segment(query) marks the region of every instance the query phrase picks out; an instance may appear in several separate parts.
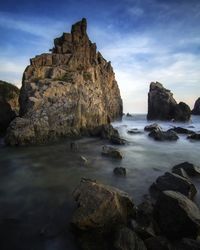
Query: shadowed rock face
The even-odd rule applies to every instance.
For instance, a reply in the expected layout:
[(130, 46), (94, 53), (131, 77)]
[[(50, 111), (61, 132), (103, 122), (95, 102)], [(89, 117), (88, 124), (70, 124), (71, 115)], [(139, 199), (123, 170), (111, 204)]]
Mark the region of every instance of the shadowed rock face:
[(67, 136), (79, 135), (81, 130), (92, 129), (100, 125), (107, 124), (111, 121), (122, 116), (122, 102), (119, 90), (111, 64), (105, 60), (102, 56), (96, 49), (96, 45), (89, 40), (86, 30), (87, 26), (86, 19), (83, 19), (72, 26), (71, 33), (64, 33), (61, 37), (54, 39), (54, 47), (51, 53), (42, 54), (30, 60), (30, 64), (25, 70), (23, 77), (22, 88), (20, 94), (20, 117), (13, 121), (9, 129), (6, 139), (7, 144), (18, 145), (44, 143), (48, 141), (64, 135)]
[(148, 110), (147, 119), (150, 120), (169, 120), (184, 121), (188, 121), (190, 118), (190, 109), (188, 105), (182, 102), (181, 101), (178, 105), (177, 103), (173, 97), (173, 95), (170, 90), (164, 88), (162, 84), (158, 82), (152, 82), (150, 85), (150, 89), (148, 95)]
[(200, 115), (200, 96), (195, 102), (194, 107), (192, 111), (192, 114), (195, 115)]
[(6, 131), (6, 130), (10, 123), (15, 117), (19, 110), (19, 104), (18, 100), (19, 96), (19, 89), (15, 86), (11, 84), (0, 80), (0, 135), (4, 135)]

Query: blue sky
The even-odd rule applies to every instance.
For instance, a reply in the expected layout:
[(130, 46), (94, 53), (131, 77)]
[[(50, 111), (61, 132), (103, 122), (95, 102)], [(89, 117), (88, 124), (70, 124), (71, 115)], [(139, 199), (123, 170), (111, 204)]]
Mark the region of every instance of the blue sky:
[(29, 58), (47, 51), (53, 46), (53, 39), (65, 32), (70, 31), (71, 24), (79, 20), (83, 17), (86, 17), (88, 21), (88, 33), (91, 40), (96, 43), (98, 49), (106, 59), (111, 61), (113, 66), (123, 99), (125, 112), (142, 113), (147, 112), (147, 95), (150, 81), (160, 81), (164, 86), (172, 91), (177, 101), (186, 101), (192, 108), (195, 100), (200, 96), (200, 0), (103, 0), (99, 1), (85, 0), (62, 0), (58, 1), (36, 0), (8, 0), (0, 3), (0, 79), (12, 82), (19, 86), (21, 85), (22, 74), (25, 68), (29, 63)]

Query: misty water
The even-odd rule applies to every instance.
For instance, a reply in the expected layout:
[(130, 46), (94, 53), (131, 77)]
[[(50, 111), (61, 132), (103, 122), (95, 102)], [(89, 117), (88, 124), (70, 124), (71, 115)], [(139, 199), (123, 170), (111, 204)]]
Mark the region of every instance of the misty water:
[[(72, 195), (74, 189), (79, 183), (82, 177), (95, 179), (102, 182), (119, 188), (129, 193), (133, 198), (136, 205), (144, 200), (148, 193), (148, 188), (157, 177), (170, 169), (176, 164), (186, 161), (199, 165), (199, 156), (200, 142), (188, 140), (186, 135), (179, 135), (179, 140), (175, 142), (158, 142), (148, 137), (148, 133), (144, 132), (144, 128), (148, 123), (145, 115), (135, 115), (132, 117), (124, 117), (122, 121), (113, 123), (118, 130), (122, 138), (127, 139), (127, 145), (118, 147), (124, 156), (123, 160), (116, 160), (101, 156), (102, 146), (108, 142), (95, 138), (84, 138), (77, 141), (79, 149), (75, 152), (70, 150), (70, 142), (67, 140), (62, 140), (54, 144), (43, 146), (19, 147), (5, 147), (1, 142), (0, 152), (0, 250), (7, 250), (11, 249), (50, 250), (76, 249), (73, 236), (70, 232), (70, 221), (75, 205)], [(200, 116), (193, 116), (190, 122), (186, 123), (158, 122), (163, 129), (168, 129), (174, 126), (179, 126), (196, 131), (200, 131)], [(113, 174), (113, 169), (120, 166), (125, 167), (127, 171), (127, 177), (118, 177)], [(131, 135), (127, 133), (128, 129), (138, 128), (143, 133)], [(87, 166), (81, 161), (80, 156), (84, 156), (88, 161)], [(200, 184), (200, 180), (197, 178), (193, 180), (199, 190)], [(196, 198), (197, 203), (200, 203), (200, 197), (198, 194)]]

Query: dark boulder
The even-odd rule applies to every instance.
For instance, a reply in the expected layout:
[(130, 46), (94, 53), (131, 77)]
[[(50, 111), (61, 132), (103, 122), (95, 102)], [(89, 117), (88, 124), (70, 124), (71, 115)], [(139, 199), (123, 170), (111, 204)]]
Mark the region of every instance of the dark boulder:
[(123, 157), (122, 153), (117, 149), (113, 147), (107, 146), (103, 146), (102, 149), (102, 155), (109, 157), (118, 159), (122, 159)]
[(77, 202), (77, 208), (74, 213), (72, 220), (72, 225), (76, 228), (83, 231), (92, 230), (97, 230), (103, 232), (108, 232), (112, 230), (118, 225), (122, 224), (127, 225), (129, 219), (132, 213), (133, 207), (133, 203), (130, 197), (124, 192), (118, 189), (108, 186), (102, 184), (88, 179), (82, 179), (79, 185), (75, 190), (73, 194), (76, 202)]
[(112, 136), (110, 137), (110, 141), (112, 144), (119, 145), (125, 145), (126, 144), (126, 140), (123, 139), (118, 136)]
[(157, 199), (162, 192), (162, 191), (169, 190), (175, 191), (179, 192), (184, 195), (191, 199), (194, 197), (197, 192), (196, 188), (195, 188), (194, 184), (191, 183), (191, 181), (185, 178), (178, 175), (172, 173), (166, 172), (165, 174), (157, 178), (156, 182), (152, 184), (150, 188), (150, 192), (153, 198)]
[(115, 236), (114, 247), (114, 249), (119, 250), (145, 250), (147, 249), (144, 243), (138, 236), (135, 232), (130, 229), (126, 227), (121, 227), (117, 232)]
[(113, 171), (114, 174), (118, 176), (126, 176), (126, 169), (123, 167), (116, 167)]
[(145, 239), (145, 244), (148, 250), (178, 250), (174, 248), (171, 243), (168, 239), (162, 236), (155, 236), (157, 237), (152, 237), (146, 240)]
[(193, 134), (188, 136), (187, 138), (189, 139), (196, 140), (200, 140), (200, 133), (195, 133)]
[(193, 239), (187, 238), (183, 238), (181, 241), (176, 244), (176, 249), (179, 250), (200, 250), (200, 241), (198, 241)]
[(189, 179), (189, 177), (185, 170), (182, 168), (178, 168), (176, 169), (172, 169), (172, 173), (176, 174), (187, 179)]
[(147, 119), (150, 120), (169, 120), (184, 121), (188, 121), (190, 118), (190, 109), (188, 105), (182, 102), (181, 101), (178, 105), (175, 99), (174, 100), (173, 95), (170, 90), (164, 88), (162, 84), (158, 82), (152, 82), (150, 85), (150, 89), (148, 95), (148, 110)]
[(150, 132), (154, 130), (158, 130), (161, 131), (161, 127), (156, 123), (155, 123), (145, 126), (144, 130), (146, 131), (150, 131)]
[(200, 96), (195, 102), (194, 107), (192, 111), (192, 114), (195, 115), (200, 115)]
[(149, 135), (151, 137), (155, 140), (160, 141), (175, 141), (179, 139), (178, 135), (173, 131), (164, 131), (158, 130), (154, 130), (150, 132)]
[(193, 176), (200, 175), (200, 167), (194, 165), (194, 164), (188, 162), (185, 162), (181, 163), (177, 165), (173, 166), (172, 171), (174, 173), (176, 173), (182, 169), (186, 172), (188, 176)]
[(168, 130), (169, 131), (173, 131), (179, 134), (191, 134), (196, 133), (194, 131), (190, 130), (180, 127), (174, 127)]
[(131, 129), (127, 131), (127, 133), (132, 135), (137, 134), (141, 134), (142, 132), (140, 130), (136, 129)]
[(200, 211), (196, 204), (189, 199), (184, 195), (180, 193), (172, 191), (163, 191), (159, 197), (155, 205), (154, 214), (154, 218), (162, 234), (170, 239), (174, 239), (178, 240), (184, 237), (192, 238), (196, 239), (200, 228)]

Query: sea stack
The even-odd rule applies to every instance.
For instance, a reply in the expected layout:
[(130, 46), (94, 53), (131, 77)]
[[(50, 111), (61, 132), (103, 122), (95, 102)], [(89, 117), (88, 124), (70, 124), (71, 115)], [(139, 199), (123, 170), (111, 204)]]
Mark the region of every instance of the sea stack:
[(85, 17), (82, 20), (72, 25), (71, 33), (64, 33), (61, 37), (54, 39), (54, 47), (50, 53), (41, 54), (30, 60), (30, 64), (25, 70), (23, 77), (19, 100), (20, 104), (20, 117), (16, 118), (10, 125), (6, 138), (6, 143), (10, 145), (42, 144), (62, 136), (76, 136), (81, 134), (81, 131), (91, 130), (101, 125), (107, 124), (116, 119), (122, 117), (122, 101), (111, 63), (106, 61), (101, 54), (97, 51), (96, 44), (90, 41), (87, 34), (87, 23)]
[(158, 82), (152, 82), (150, 85), (150, 89), (148, 95), (148, 110), (147, 119), (150, 120), (164, 120), (183, 121), (187, 121), (190, 119), (190, 115), (191, 111), (189, 106), (183, 102), (180, 102), (178, 105), (176, 101), (173, 97), (173, 95), (170, 90), (164, 88), (162, 84)]
[(195, 102), (194, 107), (192, 111), (192, 114), (195, 115), (200, 115), (200, 96)]
[(3, 81), (0, 80), (0, 136), (4, 136), (6, 132), (6, 130), (10, 123), (16, 116), (18, 114), (19, 108), (19, 104), (18, 100), (19, 96), (19, 89), (15, 86), (7, 82)]

